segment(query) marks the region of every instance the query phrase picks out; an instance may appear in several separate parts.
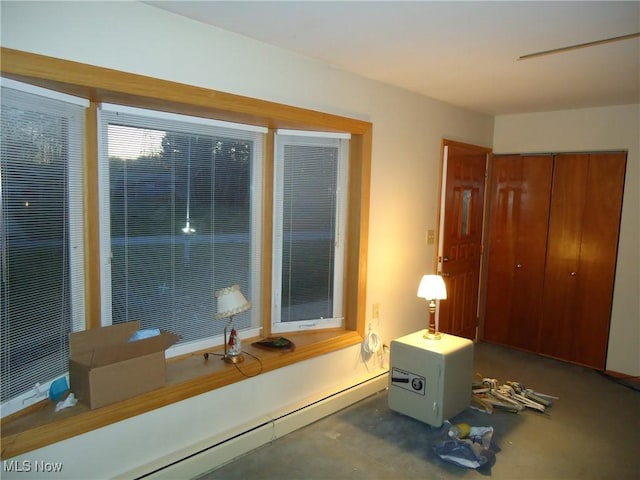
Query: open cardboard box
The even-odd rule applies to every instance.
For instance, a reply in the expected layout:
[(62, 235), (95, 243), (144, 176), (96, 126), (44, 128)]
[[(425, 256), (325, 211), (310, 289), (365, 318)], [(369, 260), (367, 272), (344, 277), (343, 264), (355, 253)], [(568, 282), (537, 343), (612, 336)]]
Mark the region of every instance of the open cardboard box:
[(141, 328), (139, 320), (125, 323), (73, 333), (69, 337), (70, 352), (69, 367), (70, 389), (80, 401), (93, 409), (132, 397), (164, 386), (166, 379), (165, 349), (177, 342), (181, 336), (161, 330), (160, 335), (130, 342), (131, 336)]

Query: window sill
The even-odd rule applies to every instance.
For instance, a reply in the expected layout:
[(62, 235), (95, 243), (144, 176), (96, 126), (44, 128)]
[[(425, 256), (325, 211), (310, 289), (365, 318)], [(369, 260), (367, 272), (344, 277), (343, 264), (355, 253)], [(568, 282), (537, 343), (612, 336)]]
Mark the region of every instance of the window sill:
[(159, 408), (241, 381), (245, 379), (350, 346), (361, 343), (363, 338), (355, 331), (337, 330), (331, 331), (286, 334), (297, 345), (293, 352), (273, 352), (251, 347), (252, 338), (243, 343), (243, 350), (249, 353), (239, 368), (221, 361), (218, 356), (211, 356), (206, 360), (201, 352), (173, 359), (167, 360), (167, 382), (164, 387), (124, 401), (93, 410), (79, 403), (73, 408), (54, 413), (54, 403), (48, 400), (41, 402), (24, 413), (19, 413), (2, 420), (1, 438), (2, 448), (0, 459), (4, 460), (126, 419)]

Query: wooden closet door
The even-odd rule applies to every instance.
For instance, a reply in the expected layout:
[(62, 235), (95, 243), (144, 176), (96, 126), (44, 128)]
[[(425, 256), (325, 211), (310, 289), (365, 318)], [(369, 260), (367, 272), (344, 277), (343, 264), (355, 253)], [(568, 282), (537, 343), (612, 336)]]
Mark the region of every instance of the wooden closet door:
[(564, 154), (556, 156), (550, 215), (544, 295), (543, 317), (540, 333), (540, 353), (599, 369), (605, 369), (613, 290), (626, 159), (626, 153), (597, 153), (593, 154)]
[(552, 155), (510, 155), (494, 157), (491, 186), (492, 195), (486, 301), (484, 327), (484, 340), (537, 352), (541, 313), (552, 169)]

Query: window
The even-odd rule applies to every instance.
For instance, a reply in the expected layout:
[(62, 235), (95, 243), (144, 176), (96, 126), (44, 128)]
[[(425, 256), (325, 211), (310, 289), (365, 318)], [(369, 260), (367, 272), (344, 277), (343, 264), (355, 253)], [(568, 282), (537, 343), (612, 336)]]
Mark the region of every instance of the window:
[[(3, 84), (6, 76), (20, 77), (33, 86), (48, 87), (54, 84), (59, 91), (50, 93), (59, 101), (88, 107), (87, 101), (69, 97), (61, 92), (92, 99), (96, 103), (118, 103), (167, 111), (193, 114), (204, 117), (263, 126), (350, 132), (349, 149), (348, 219), (342, 277), (338, 277), (343, 284), (343, 328), (333, 330), (325, 335), (300, 335), (302, 348), (270, 364), (265, 362), (265, 369), (277, 368), (361, 342), (364, 329), (366, 264), (372, 125), (368, 122), (202, 88), (4, 48), (0, 48), (2, 55), (0, 66)], [(85, 114), (68, 113), (67, 219), (68, 265), (59, 292), (67, 291), (68, 305), (45, 302), (56, 312), (70, 307), (71, 331), (98, 327), (103, 320), (101, 310), (112, 307), (102, 305), (105, 294), (99, 272), (104, 272), (111, 246), (96, 234), (109, 210), (99, 206), (98, 191), (109, 200), (110, 186), (99, 182), (97, 150), (98, 137), (106, 138), (107, 133), (91, 121), (83, 124)], [(267, 280), (260, 298), (245, 292), (255, 302), (251, 314), (263, 313), (262, 326), (270, 320), (269, 307), (273, 300), (271, 273), (273, 265), (273, 229), (272, 208), (273, 180), (271, 157), (275, 150), (270, 148), (263, 165), (258, 162), (252, 168), (252, 202), (263, 195), (270, 203), (261, 208), (264, 235), (254, 245), (262, 247), (262, 278)], [(0, 272), (2, 294), (0, 308), (3, 316), (0, 355), (8, 359), (8, 348), (42, 352), (38, 345), (42, 332), (27, 338), (14, 335), (9, 341), (5, 320), (18, 299), (26, 298), (26, 292), (8, 287), (9, 269)], [(135, 410), (100, 410), (92, 413), (90, 422), (65, 423), (64, 435), (81, 433), (165, 404), (165, 397), (142, 400)], [(8, 213), (6, 159), (6, 148), (0, 161), (1, 199), (2, 268), (12, 263), (8, 251), (13, 248), (9, 239), (14, 221)], [(214, 373), (204, 383), (197, 377), (167, 388), (173, 399), (184, 399), (239, 380)], [(42, 437), (39, 428), (33, 428), (19, 435), (29, 443), (12, 444), (12, 454), (20, 454), (32, 448), (49, 444), (57, 435)], [(42, 99), (30, 106), (22, 98), (10, 108), (25, 112), (37, 112), (47, 104)], [(29, 405), (24, 399), (33, 395), (29, 394), (2, 402), (2, 417), (10, 414), (7, 404), (16, 405), (16, 410)], [(1, 149), (9, 145), (7, 128), (2, 126)], [(3, 115), (10, 96), (2, 92)], [(25, 378), (24, 387), (31, 391), (34, 379)], [(108, 170), (108, 150), (100, 168)], [(86, 111), (88, 119), (94, 116), (93, 105)], [(14, 359), (0, 366), (5, 373), (8, 363), (16, 364)], [(86, 139), (74, 132), (86, 129)], [(6, 375), (0, 381), (3, 387), (8, 388)], [(82, 147), (86, 142), (86, 157), (82, 160)], [(157, 126), (156, 130), (167, 133), (166, 126)], [(261, 235), (259, 229), (251, 232), (256, 239)], [(44, 392), (49, 386), (38, 379)], [(260, 207), (251, 210), (252, 217), (256, 216)], [(66, 353), (57, 359), (63, 359), (66, 372)], [(37, 300), (38, 294), (34, 288), (31, 296)], [(257, 284), (253, 283), (247, 288), (255, 290)], [(275, 136), (268, 135), (268, 145)], [(65, 336), (61, 333), (60, 338), (63, 346)], [(154, 130), (145, 125), (141, 130)], [(6, 301), (10, 293), (15, 299)], [(174, 365), (183, 365), (179, 358)], [(261, 140), (253, 146), (262, 147)], [(259, 171), (264, 166), (266, 175)]]
[[(103, 324), (140, 320), (143, 328), (162, 328), (183, 336), (176, 353), (219, 343), (225, 322), (214, 322), (216, 290), (238, 283), (251, 303), (260, 304), (260, 275), (262, 155), (265, 129), (160, 112), (104, 104), (100, 110), (101, 234), (102, 272)], [(234, 317), (234, 325), (241, 331), (258, 327), (259, 309), (255, 308)]]
[(343, 283), (346, 204), (345, 199), (348, 153), (348, 137), (322, 133), (287, 131), (279, 131), (276, 137), (275, 173), (273, 280), (272, 331), (278, 332), (343, 326)]
[(82, 167), (84, 110), (89, 103), (79, 99), (2, 79), (0, 181), (0, 258), (0, 318), (1, 323), (0, 346), (0, 389), (3, 416), (18, 410), (35, 394), (33, 387), (37, 383), (45, 394), (51, 381), (66, 374), (68, 367), (68, 333), (84, 328), (84, 320)]

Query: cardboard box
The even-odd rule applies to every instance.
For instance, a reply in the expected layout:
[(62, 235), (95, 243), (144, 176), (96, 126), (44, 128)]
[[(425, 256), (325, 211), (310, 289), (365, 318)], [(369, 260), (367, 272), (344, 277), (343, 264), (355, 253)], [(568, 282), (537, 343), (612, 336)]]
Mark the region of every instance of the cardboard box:
[(132, 397), (164, 386), (166, 379), (165, 349), (177, 342), (181, 337), (172, 333), (163, 331), (158, 336), (130, 342), (131, 336), (140, 329), (140, 321), (134, 321), (106, 327), (73, 333), (69, 335), (70, 352), (69, 367), (70, 389), (80, 401), (93, 409)]

